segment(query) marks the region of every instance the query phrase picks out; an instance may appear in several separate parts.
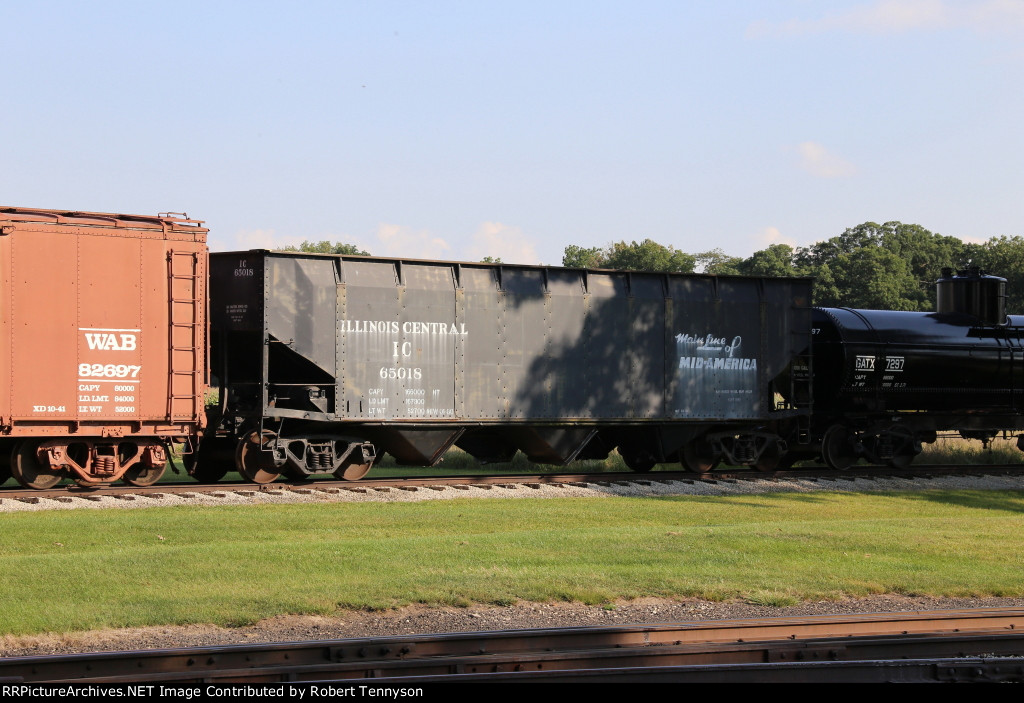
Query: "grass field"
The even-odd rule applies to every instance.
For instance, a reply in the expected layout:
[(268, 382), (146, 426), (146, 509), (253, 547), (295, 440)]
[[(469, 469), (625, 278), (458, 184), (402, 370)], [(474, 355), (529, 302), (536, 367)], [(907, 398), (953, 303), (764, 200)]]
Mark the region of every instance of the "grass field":
[(959, 596), (1024, 596), (1024, 547), (1021, 540), (1024, 492), (927, 492), (882, 494), (773, 494), (760, 496), (519, 500), (489, 499), (373, 504), (347, 503), (6, 513), (0, 541), (0, 634), (70, 631), (102, 627), (195, 623), (240, 624), (277, 614), (331, 614), (347, 609), (382, 609), (414, 603), (433, 605), (508, 604), (519, 601), (579, 601), (596, 604), (644, 596), (738, 599), (773, 605), (883, 593)]
[(923, 451), (914, 461), (920, 464), (968, 464), (975, 465), (998, 464), (1017, 464), (1024, 463), (1024, 454), (1016, 447), (1016, 438), (995, 438), (985, 446), (981, 441), (940, 437), (935, 443), (923, 445)]

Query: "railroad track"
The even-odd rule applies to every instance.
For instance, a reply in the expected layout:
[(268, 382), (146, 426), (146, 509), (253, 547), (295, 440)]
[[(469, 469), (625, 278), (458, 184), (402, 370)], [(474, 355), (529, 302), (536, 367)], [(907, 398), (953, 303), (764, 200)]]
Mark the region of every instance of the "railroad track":
[(212, 484), (189, 482), (162, 483), (146, 487), (119, 485), (84, 487), (72, 484), (45, 490), (30, 490), (15, 486), (0, 489), (0, 501), (9, 500), (36, 503), (43, 499), (71, 502), (78, 500), (98, 500), (105, 497), (127, 500), (142, 497), (159, 499), (167, 495), (186, 496), (205, 495), (220, 497), (224, 494), (249, 495), (291, 493), (326, 494), (429, 490), (506, 487), (537, 488), (544, 486), (574, 486), (647, 485), (680, 482), (686, 484), (709, 484), (760, 481), (825, 481), (852, 482), (857, 480), (920, 479), (953, 476), (999, 475), (1013, 477), (1024, 477), (1024, 465), (938, 466), (932, 465), (904, 469), (869, 467), (840, 472), (824, 469), (798, 469), (768, 473), (740, 470), (730, 470), (699, 474), (684, 471), (638, 474), (633, 472), (611, 473), (556, 473), (505, 475), (438, 475), (364, 479), (360, 481), (315, 480), (261, 484), (245, 482), (220, 482)]
[(371, 680), (375, 686), (460, 681), (528, 680), (557, 681), (832, 681), (1024, 681), (1024, 609), (982, 609), (902, 613), (795, 617), (603, 627), (463, 633), (105, 653), (0, 658), (0, 680), (12, 683), (127, 683), (350, 682)]

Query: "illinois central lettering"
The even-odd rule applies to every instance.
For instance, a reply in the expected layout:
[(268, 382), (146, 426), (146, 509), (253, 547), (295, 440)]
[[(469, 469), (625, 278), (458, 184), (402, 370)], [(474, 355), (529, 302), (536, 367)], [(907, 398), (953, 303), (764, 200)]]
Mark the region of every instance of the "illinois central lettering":
[(393, 320), (343, 320), (340, 324), (340, 329), (342, 333), (364, 334), (384, 334), (416, 334), (432, 336), (451, 335), (464, 336), (468, 334), (465, 323), (429, 322), (406, 321), (401, 323)]

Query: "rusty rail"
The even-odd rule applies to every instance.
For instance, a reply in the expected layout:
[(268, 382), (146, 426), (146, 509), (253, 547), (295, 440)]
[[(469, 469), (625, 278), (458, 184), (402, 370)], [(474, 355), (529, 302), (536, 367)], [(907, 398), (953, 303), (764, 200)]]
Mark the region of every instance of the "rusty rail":
[(604, 627), (443, 634), (291, 643), (222, 646), (184, 649), (4, 658), (0, 660), (0, 679), (11, 682), (207, 682), (302, 682), (376, 679), (375, 683), (538, 678), (545, 681), (711, 680), (822, 680), (849, 680), (1024, 680), (1024, 609), (981, 609), (975, 610), (777, 618)]

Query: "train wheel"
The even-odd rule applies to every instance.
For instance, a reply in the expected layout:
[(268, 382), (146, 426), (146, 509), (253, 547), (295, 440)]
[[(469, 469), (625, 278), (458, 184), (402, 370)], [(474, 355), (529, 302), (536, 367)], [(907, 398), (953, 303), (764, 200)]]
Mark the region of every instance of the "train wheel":
[(859, 458), (853, 447), (853, 436), (848, 428), (837, 423), (828, 428), (824, 435), (822, 442), (822, 456), (826, 464), (831, 468), (838, 470), (846, 470), (856, 462)]
[(775, 468), (778, 470), (786, 470), (792, 468), (794, 464), (803, 458), (798, 456), (791, 452), (789, 452), (781, 458)]
[(754, 465), (757, 470), (763, 472), (770, 472), (776, 470), (779, 466), (783, 455), (779, 447), (778, 442), (770, 442)]
[(885, 463), (891, 467), (900, 469), (908, 467), (913, 461), (917, 454), (913, 433), (908, 429), (904, 427), (893, 427), (889, 432), (893, 446), (891, 458), (887, 459)]
[(261, 433), (254, 431), (240, 439), (236, 451), (236, 466), (243, 477), (252, 482), (260, 484), (264, 484), (272, 482), (280, 476), (280, 467), (275, 464), (272, 453), (265, 449), (275, 440), (275, 434), (267, 431)]
[(698, 439), (683, 446), (680, 452), (680, 463), (686, 470), (696, 473), (706, 473), (714, 470), (721, 463), (721, 456), (714, 452), (709, 442), (703, 439)]
[[(121, 480), (128, 485), (143, 487), (155, 484), (163, 475), (171, 460), (168, 448), (165, 444), (161, 444), (165, 461), (161, 466), (148, 466), (140, 461), (122, 473)], [(125, 464), (140, 452), (144, 457), (148, 452), (133, 444), (121, 444), (120, 449), (120, 461)]]
[(166, 468), (166, 464), (158, 467), (151, 467), (145, 466), (140, 463), (128, 469), (122, 476), (122, 480), (126, 483), (130, 485), (141, 487), (149, 486), (154, 484), (164, 475)]
[(365, 477), (372, 467), (372, 462), (361, 464), (353, 464), (340, 468), (332, 474), (339, 480), (356, 481)]
[(221, 480), (228, 472), (232, 468), (231, 464), (236, 444), (232, 439), (223, 437), (207, 437), (202, 440), (195, 451), (182, 454), (182, 460), (188, 474), (201, 483), (215, 483)]
[(915, 455), (911, 453), (909, 454), (901, 454), (903, 453), (895, 455), (886, 461), (887, 465), (892, 467), (901, 469), (909, 466), (913, 462)]
[(619, 452), (625, 464), (631, 471), (643, 473), (651, 471), (657, 463), (656, 458), (646, 451), (623, 447), (619, 447)]
[(219, 481), (228, 473), (229, 467), (222, 463), (217, 463), (213, 461), (200, 459), (198, 464), (189, 470), (190, 475), (196, 480), (201, 483), (215, 483)]
[(59, 483), (64, 477), (64, 473), (43, 466), (37, 459), (36, 452), (39, 443), (35, 440), (24, 440), (14, 447), (11, 458), (11, 472), (13, 476), (23, 487), (43, 490), (51, 488)]

